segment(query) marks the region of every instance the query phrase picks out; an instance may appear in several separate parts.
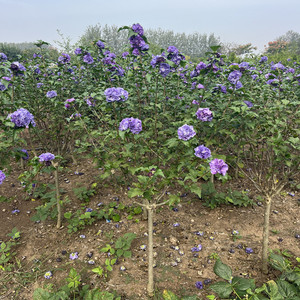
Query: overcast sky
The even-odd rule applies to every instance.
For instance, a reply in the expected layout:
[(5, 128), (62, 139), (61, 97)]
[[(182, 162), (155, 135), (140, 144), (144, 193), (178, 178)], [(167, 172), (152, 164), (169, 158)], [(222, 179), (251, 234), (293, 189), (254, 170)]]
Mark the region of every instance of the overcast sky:
[(231, 42), (239, 44), (251, 43), (262, 51), (267, 43), (290, 30), (300, 32), (300, 0), (159, 0), (66, 0), (0, 0), (0, 42), (33, 42), (39, 39), (52, 43), (60, 38), (57, 32), (58, 28), (65, 36), (69, 36), (74, 44), (89, 25), (104, 24), (121, 26), (139, 23), (146, 29), (152, 29), (159, 28), (188, 33), (198, 32), (204, 34), (214, 33), (223, 42)]

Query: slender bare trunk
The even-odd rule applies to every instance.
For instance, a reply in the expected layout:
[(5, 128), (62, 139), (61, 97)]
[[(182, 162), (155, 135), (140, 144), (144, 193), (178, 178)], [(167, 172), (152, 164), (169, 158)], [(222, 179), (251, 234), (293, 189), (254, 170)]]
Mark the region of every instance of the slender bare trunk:
[(143, 215), (142, 216), (143, 220), (147, 220), (147, 217), (148, 211), (145, 207), (145, 204), (146, 206), (148, 201), (145, 199), (143, 199), (143, 206), (144, 204), (143, 209)]
[(61, 226), (61, 211), (60, 198), (59, 187), (58, 170), (58, 166), (55, 167), (55, 173), (54, 171), (55, 177), (56, 194), (57, 206), (57, 213), (58, 211), (57, 220), (57, 228), (60, 228)]
[(148, 207), (150, 206), (147, 207), (148, 217), (148, 284), (147, 289), (149, 298), (154, 296), (154, 285), (153, 266), (153, 208), (152, 206)]
[(266, 274), (268, 273), (268, 253), (269, 233), (269, 220), (270, 216), (271, 202), (272, 198), (269, 196), (267, 196), (265, 211), (264, 216), (263, 235), (263, 239), (262, 258), (262, 271), (265, 275)]

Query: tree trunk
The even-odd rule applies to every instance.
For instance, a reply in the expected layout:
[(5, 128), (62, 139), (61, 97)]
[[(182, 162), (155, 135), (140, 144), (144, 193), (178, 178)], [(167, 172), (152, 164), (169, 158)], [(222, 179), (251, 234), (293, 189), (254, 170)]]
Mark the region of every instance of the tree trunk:
[(268, 252), (269, 232), (269, 220), (270, 216), (271, 202), (272, 198), (269, 196), (267, 196), (266, 205), (264, 215), (263, 235), (263, 239), (262, 256), (262, 272), (265, 274), (269, 273), (268, 272)]
[(151, 205), (148, 209), (147, 207), (148, 217), (148, 284), (147, 289), (149, 298), (154, 296), (154, 285), (153, 266), (153, 208)]
[(57, 208), (58, 215), (57, 216), (57, 228), (60, 228), (61, 226), (61, 211), (60, 198), (59, 187), (58, 170), (58, 166), (55, 167), (55, 173), (54, 171), (55, 177), (55, 182), (56, 192)]

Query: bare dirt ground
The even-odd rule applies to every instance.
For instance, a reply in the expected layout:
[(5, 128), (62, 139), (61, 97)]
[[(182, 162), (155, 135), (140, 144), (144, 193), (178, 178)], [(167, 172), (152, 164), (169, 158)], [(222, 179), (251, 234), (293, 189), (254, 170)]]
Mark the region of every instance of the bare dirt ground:
[[(116, 291), (124, 299), (147, 299), (146, 289), (147, 283), (147, 251), (139, 249), (143, 245), (147, 245), (147, 221), (143, 221), (141, 213), (130, 220), (126, 211), (122, 211), (120, 222), (108, 222), (101, 220), (73, 234), (67, 233), (67, 223), (64, 219), (62, 229), (57, 229), (55, 220), (49, 219), (43, 222), (34, 222), (30, 220), (35, 211), (35, 207), (43, 204), (41, 199), (28, 198), (17, 178), (23, 170), (17, 164), (11, 173), (0, 187), (0, 194), (11, 200), (7, 202), (0, 202), (0, 240), (8, 241), (7, 235), (15, 226), (21, 234), (16, 250), (16, 256), (10, 261), (13, 266), (12, 271), (0, 271), (0, 299), (31, 299), (34, 289), (50, 283), (57, 287), (64, 285), (70, 269), (74, 267), (81, 276), (82, 283), (105, 290)], [(253, 278), (260, 284), (276, 276), (276, 271), (270, 269), (268, 276), (263, 276), (260, 271), (261, 261), (261, 248), (264, 202), (250, 207), (238, 207), (226, 205), (212, 209), (204, 206), (202, 201), (192, 194), (184, 194), (175, 210), (165, 206), (157, 210), (154, 217), (155, 287), (158, 295), (166, 288), (180, 296), (197, 294), (203, 299), (210, 294), (209, 284), (199, 291), (195, 286), (196, 281), (211, 279), (213, 283), (218, 279), (212, 269), (217, 256), (232, 268), (234, 275)], [(132, 205), (132, 199), (127, 198), (127, 188), (111, 184), (98, 184), (97, 191), (88, 204), (81, 201), (74, 195), (73, 188), (83, 186), (89, 187), (94, 183), (99, 172), (89, 160), (83, 159), (78, 165), (70, 164), (61, 175), (60, 184), (71, 201), (64, 207), (64, 211), (74, 211), (83, 206), (99, 210), (98, 203), (108, 204), (118, 198), (118, 202), (128, 206)], [(295, 191), (286, 189), (273, 202), (270, 223), (270, 249), (286, 250), (293, 256), (300, 256), (300, 239), (294, 236), (300, 233), (299, 202), (300, 194)], [(132, 257), (119, 260), (106, 279), (95, 274), (92, 269), (98, 266), (103, 266), (108, 254), (98, 251), (107, 244), (114, 241), (128, 231), (138, 235), (131, 245)], [(242, 179), (239, 183), (232, 179), (227, 185), (236, 190), (249, 189), (249, 196), (257, 202), (255, 189)], [(231, 234), (233, 229), (240, 231), (241, 238), (234, 241)], [(202, 244), (202, 250), (198, 252), (198, 257), (190, 248)], [(95, 265), (89, 265), (87, 254), (92, 252)], [(78, 251), (79, 259), (69, 260), (69, 254)], [(44, 279), (45, 271), (51, 271), (53, 275), (52, 279)], [(246, 254), (245, 247), (252, 247), (253, 254)], [(217, 190), (223, 190), (225, 185), (217, 183)], [(14, 209), (21, 210), (16, 214), (11, 214)], [(74, 174), (78, 171), (85, 174), (79, 175)], [(52, 182), (54, 178), (43, 178)], [(120, 270), (121, 265), (125, 267), (125, 271)], [(84, 234), (85, 238), (79, 237)]]

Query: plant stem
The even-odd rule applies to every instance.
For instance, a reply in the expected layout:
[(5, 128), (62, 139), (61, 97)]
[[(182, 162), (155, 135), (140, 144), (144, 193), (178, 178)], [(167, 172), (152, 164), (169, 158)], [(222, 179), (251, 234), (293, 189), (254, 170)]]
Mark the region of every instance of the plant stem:
[(269, 231), (269, 220), (270, 216), (271, 200), (272, 200), (270, 196), (268, 194), (267, 197), (265, 211), (264, 216), (263, 235), (263, 239), (262, 258), (262, 272), (265, 274), (269, 273), (268, 272), (268, 251)]
[(148, 205), (147, 207), (148, 217), (148, 284), (147, 289), (149, 298), (154, 296), (154, 287), (153, 268), (153, 206)]

